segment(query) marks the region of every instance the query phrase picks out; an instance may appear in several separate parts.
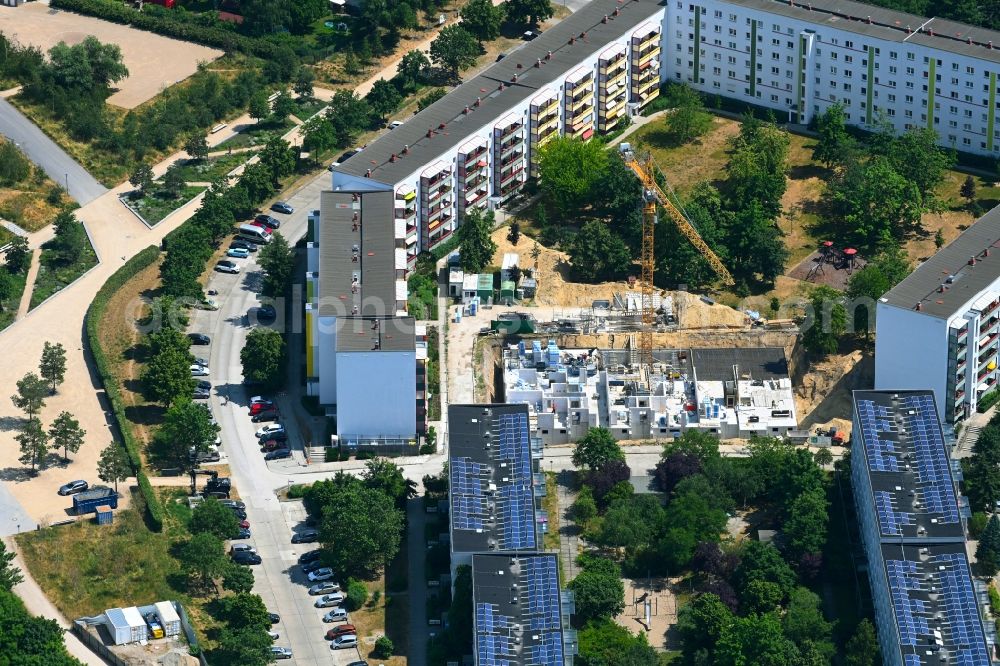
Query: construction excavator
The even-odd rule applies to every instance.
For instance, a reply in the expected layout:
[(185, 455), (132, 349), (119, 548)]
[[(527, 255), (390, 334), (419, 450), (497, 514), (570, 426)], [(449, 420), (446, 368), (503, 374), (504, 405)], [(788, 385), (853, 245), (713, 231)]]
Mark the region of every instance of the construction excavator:
[(657, 220), (657, 205), (665, 210), (679, 230), (707, 261), (726, 287), (733, 285), (734, 281), (727, 268), (702, 238), (687, 216), (675, 205), (658, 184), (655, 177), (657, 167), (648, 153), (640, 157), (634, 152), (629, 143), (620, 143), (619, 155), (641, 182), (643, 189), (643, 208), (642, 243), (640, 259), (641, 275), (641, 302), (640, 363), (646, 369), (652, 368), (653, 358), (652, 332), (655, 319), (653, 276), (655, 264), (654, 245), (654, 233)]

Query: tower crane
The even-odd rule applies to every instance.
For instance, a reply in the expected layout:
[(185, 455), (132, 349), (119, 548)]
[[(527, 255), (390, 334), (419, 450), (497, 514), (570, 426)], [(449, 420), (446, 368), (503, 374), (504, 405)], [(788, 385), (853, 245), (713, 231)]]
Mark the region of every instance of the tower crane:
[(654, 253), (654, 233), (657, 220), (656, 210), (657, 204), (665, 210), (679, 230), (706, 260), (727, 287), (735, 284), (732, 276), (719, 258), (703, 239), (690, 221), (662, 190), (655, 180), (656, 167), (649, 153), (638, 157), (627, 142), (619, 145), (619, 154), (625, 163), (639, 179), (643, 188), (643, 207), (642, 242), (640, 258), (641, 276), (641, 316), (642, 328), (640, 332), (640, 365), (650, 369), (653, 361), (652, 346), (652, 330), (655, 319), (653, 300), (654, 289), (653, 282), (655, 260)]

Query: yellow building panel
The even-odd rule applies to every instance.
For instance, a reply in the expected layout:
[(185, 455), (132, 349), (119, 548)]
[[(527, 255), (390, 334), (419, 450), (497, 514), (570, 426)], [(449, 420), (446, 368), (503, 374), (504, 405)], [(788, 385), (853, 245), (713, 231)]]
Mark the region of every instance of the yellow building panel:
[(316, 377), (318, 373), (315, 367), (315, 361), (313, 347), (313, 311), (306, 311), (305, 316), (306, 356), (307, 369), (306, 372), (307, 377)]

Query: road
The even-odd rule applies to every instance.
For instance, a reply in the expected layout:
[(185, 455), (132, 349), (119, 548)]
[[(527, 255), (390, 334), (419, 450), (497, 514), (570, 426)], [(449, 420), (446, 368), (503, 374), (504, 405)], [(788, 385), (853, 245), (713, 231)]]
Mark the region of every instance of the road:
[(5, 99), (0, 99), (0, 133), (16, 144), (32, 161), (43, 169), (55, 183), (67, 189), (70, 194), (82, 207), (109, 191), (25, 116)]

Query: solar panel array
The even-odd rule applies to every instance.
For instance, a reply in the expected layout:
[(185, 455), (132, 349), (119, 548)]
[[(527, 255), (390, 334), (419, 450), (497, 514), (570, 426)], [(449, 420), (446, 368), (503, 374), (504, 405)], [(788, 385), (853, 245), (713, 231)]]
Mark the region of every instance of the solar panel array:
[(482, 531), (490, 517), (486, 492), (490, 474), (489, 466), (466, 457), (452, 458), (450, 465), (450, 472), (452, 499), (452, 521), (454, 529), (477, 531)]
[[(888, 559), (885, 564), (888, 575), (890, 592), (901, 645), (917, 648), (925, 648), (938, 642), (940, 648), (948, 651), (951, 663), (973, 666), (987, 666), (991, 663), (981, 622), (975, 593), (969, 573), (968, 561), (963, 553), (942, 553), (930, 556), (924, 561)], [(905, 666), (921, 666), (920, 654), (905, 655)], [(935, 637), (935, 632), (940, 632), (940, 637)]]
[[(868, 466), (871, 473), (899, 473), (912, 472), (916, 480), (910, 487), (922, 503), (921, 512), (936, 514), (935, 521), (940, 524), (959, 524), (960, 516), (944, 443), (931, 394), (904, 395), (895, 406), (878, 404), (871, 400), (857, 400), (857, 412)], [(881, 497), (876, 493), (876, 504), (881, 531), (884, 536), (901, 535), (903, 526), (914, 525), (913, 514), (898, 510), (893, 504), (890, 492)]]

